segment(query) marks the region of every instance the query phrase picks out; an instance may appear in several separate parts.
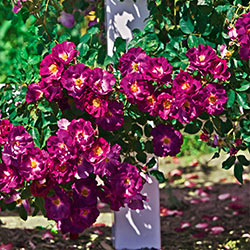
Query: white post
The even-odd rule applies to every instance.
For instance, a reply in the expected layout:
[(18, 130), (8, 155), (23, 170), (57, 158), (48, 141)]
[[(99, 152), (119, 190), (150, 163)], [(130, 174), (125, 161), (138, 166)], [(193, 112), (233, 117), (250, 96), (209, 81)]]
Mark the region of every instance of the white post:
[[(132, 250), (144, 248), (151, 248), (160, 249), (161, 245), (160, 228), (160, 220), (159, 189), (158, 182), (154, 177), (149, 178), (149, 183), (145, 184), (141, 194), (147, 195), (149, 201), (144, 203), (144, 210), (132, 210), (126, 207), (125, 208), (121, 208), (119, 212), (115, 212), (113, 230), (114, 245), (116, 250), (127, 249)], [(121, 37), (129, 42), (132, 38), (132, 30), (136, 28), (143, 29), (145, 24), (145, 18), (147, 18), (149, 14), (147, 7), (147, 0), (138, 0), (135, 2), (132, 0), (126, 0), (122, 2), (119, 0), (106, 0), (106, 17), (107, 37), (108, 55), (113, 56), (113, 50), (114, 42), (117, 37)]]

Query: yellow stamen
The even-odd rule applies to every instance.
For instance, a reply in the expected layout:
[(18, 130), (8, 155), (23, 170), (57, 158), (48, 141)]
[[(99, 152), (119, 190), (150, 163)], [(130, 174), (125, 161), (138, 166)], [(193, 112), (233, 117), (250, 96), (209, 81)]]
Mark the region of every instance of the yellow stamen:
[(56, 64), (51, 64), (49, 67), (49, 71), (54, 74), (57, 73), (58, 69), (58, 68)]
[(93, 106), (97, 108), (101, 106), (101, 102), (99, 98), (95, 98), (95, 100), (94, 98), (92, 102)]
[(171, 143), (171, 139), (169, 137), (165, 136), (163, 140), (163, 142), (166, 146), (167, 145)]
[(147, 96), (147, 100), (150, 105), (152, 105), (155, 101), (154, 97), (152, 95), (148, 97)]
[(31, 163), (30, 164), (32, 168), (33, 168), (37, 167), (37, 163), (39, 162), (35, 161), (37, 160), (31, 159)]
[(82, 190), (81, 193), (82, 196), (87, 197), (89, 194), (89, 192), (86, 188)]
[(100, 156), (103, 152), (102, 148), (100, 146), (96, 146), (93, 150), (95, 155)]
[(67, 53), (62, 53), (64, 54), (60, 54), (59, 57), (63, 59), (65, 62), (68, 58), (68, 57)]
[(137, 92), (138, 91), (138, 87), (136, 82), (132, 84), (130, 88), (132, 92)]
[(79, 86), (82, 85), (83, 81), (79, 78), (75, 80), (75, 85)]
[(185, 101), (183, 105), (184, 108), (189, 108), (190, 107), (190, 103), (187, 101)]
[(127, 176), (127, 178), (125, 178), (124, 183), (125, 185), (129, 185), (130, 184), (130, 180)]
[(51, 202), (57, 206), (58, 206), (62, 203), (61, 202), (59, 198), (56, 199)]
[(217, 100), (216, 96), (212, 95), (208, 98), (208, 99), (210, 103), (215, 104)]
[(199, 58), (200, 62), (203, 62), (205, 60), (205, 56), (204, 55), (200, 55)]
[(133, 62), (132, 64), (132, 68), (134, 71), (138, 71), (139, 70), (138, 65), (138, 64)]
[(64, 172), (67, 168), (66, 164), (62, 164), (64, 165), (58, 166), (58, 170), (61, 172)]
[(84, 216), (88, 215), (89, 211), (87, 209), (83, 209), (81, 215)]
[(190, 88), (190, 84), (188, 82), (184, 82), (186, 83), (182, 84), (181, 88), (184, 90), (185, 90)]
[(171, 106), (171, 102), (169, 100), (165, 100), (163, 103), (164, 110), (165, 109), (169, 109)]

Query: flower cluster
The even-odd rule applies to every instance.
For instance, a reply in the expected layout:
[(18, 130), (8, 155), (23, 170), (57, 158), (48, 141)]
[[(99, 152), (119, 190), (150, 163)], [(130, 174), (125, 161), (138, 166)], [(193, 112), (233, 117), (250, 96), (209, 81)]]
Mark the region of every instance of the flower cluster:
[(111, 131), (118, 129), (124, 124), (123, 113), (123, 104), (114, 100), (110, 100), (110, 96), (113, 90), (116, 80), (112, 73), (100, 68), (91, 69), (82, 63), (76, 63), (76, 57), (78, 53), (73, 42), (65, 42), (58, 44), (52, 49), (52, 53), (48, 55), (41, 61), (40, 68), (41, 81), (38, 83), (33, 83), (29, 85), (26, 97), (26, 101), (29, 103), (37, 100), (43, 95), (50, 101), (55, 101), (61, 104), (63, 96), (63, 88), (67, 91), (68, 95), (72, 97), (75, 102), (77, 108), (87, 112), (93, 117), (96, 118), (96, 123), (106, 130)]
[[(131, 49), (120, 58), (119, 68), (123, 77), (121, 81), (121, 90), (126, 96), (129, 102), (137, 105), (140, 110), (154, 116), (159, 115), (163, 120), (173, 119), (177, 119), (182, 123), (187, 123), (196, 118), (201, 112), (205, 111), (211, 114), (220, 114), (223, 110), (223, 105), (227, 101), (226, 93), (222, 86), (214, 82), (208, 84), (203, 87), (201, 76), (194, 77), (189, 73), (185, 71), (180, 71), (172, 82), (172, 66), (168, 63), (166, 58), (161, 57), (155, 58), (148, 57), (141, 48)], [(227, 69), (226, 60), (218, 58), (213, 49), (209, 46), (199, 45), (198, 49), (194, 48), (189, 50), (186, 54), (190, 60), (189, 71), (198, 70), (203, 77), (209, 74), (212, 78), (225, 81), (231, 76)], [(170, 88), (165, 89), (166, 85)]]
[(250, 31), (249, 33), (250, 27), (250, 12), (247, 13), (242, 15), (237, 21), (235, 25), (235, 27), (237, 34), (237, 38), (239, 42), (241, 47), (239, 51), (240, 57), (244, 60), (248, 60), (250, 57)]
[(26, 2), (28, 0), (14, 0), (14, 4), (12, 9), (13, 13), (17, 13), (16, 14), (21, 10), (23, 6), (22, 7), (23, 2)]
[[(79, 233), (94, 223), (99, 214), (97, 203), (98, 199), (109, 204), (112, 210), (118, 210), (126, 204), (133, 209), (143, 209), (143, 201), (147, 198), (140, 193), (145, 182), (138, 171), (136, 166), (120, 161), (120, 153), (121, 147), (117, 144), (112, 146), (103, 138), (98, 136), (98, 131), (92, 127), (91, 123), (81, 118), (70, 121), (63, 119), (58, 121), (58, 130), (56, 135), (50, 136), (47, 141), (47, 151), (36, 148), (32, 137), (22, 125), (14, 126), (6, 119), (0, 120), (0, 142), (3, 147), (2, 154), (2, 162), (0, 168), (0, 190), (10, 194), (14, 193), (25, 184), (30, 183), (30, 189), (33, 196), (43, 197), (45, 202), (46, 216), (50, 219), (57, 221), (58, 226), (63, 233), (69, 232), (74, 234)], [(101, 181), (99, 184), (96, 180), (97, 175)]]

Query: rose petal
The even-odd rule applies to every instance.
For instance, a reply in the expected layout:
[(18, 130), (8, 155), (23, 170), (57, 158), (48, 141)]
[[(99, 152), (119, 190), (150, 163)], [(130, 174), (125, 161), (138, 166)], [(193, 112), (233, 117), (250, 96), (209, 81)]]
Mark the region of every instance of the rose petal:
[(225, 200), (231, 197), (231, 194), (229, 193), (223, 193), (225, 194), (220, 194), (218, 197), (219, 200)]
[(199, 175), (197, 174), (187, 174), (186, 177), (186, 179), (190, 180), (191, 179), (198, 179), (199, 177)]
[(191, 188), (197, 185), (195, 184), (197, 183), (190, 181), (185, 181), (184, 184), (185, 187)]
[(204, 229), (208, 227), (210, 225), (207, 223), (199, 223), (195, 225), (195, 228), (200, 229)]
[(224, 227), (220, 226), (215, 226), (210, 229), (211, 230), (211, 234), (219, 234), (225, 231)]

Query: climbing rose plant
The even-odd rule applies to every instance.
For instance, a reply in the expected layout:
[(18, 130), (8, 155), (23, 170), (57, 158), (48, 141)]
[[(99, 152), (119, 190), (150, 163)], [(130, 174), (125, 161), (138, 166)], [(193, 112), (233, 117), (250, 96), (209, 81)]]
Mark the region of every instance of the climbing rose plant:
[[(79, 234), (95, 222), (99, 214), (98, 201), (106, 202), (112, 210), (117, 211), (122, 207), (127, 206), (132, 209), (142, 209), (147, 198), (141, 191), (150, 174), (154, 176), (161, 182), (167, 181), (162, 173), (154, 168), (156, 164), (156, 157), (177, 156), (182, 151), (186, 135), (199, 133), (201, 140), (218, 149), (213, 158), (218, 157), (222, 149), (228, 153), (228, 158), (223, 163), (223, 168), (228, 169), (234, 166), (234, 175), (242, 183), (243, 166), (249, 165), (249, 161), (237, 151), (249, 149), (249, 68), (249, 31), (250, 19), (247, 7), (238, 6), (239, 16), (218, 26), (209, 19), (204, 25), (214, 23), (203, 30), (196, 9), (186, 3), (179, 7), (181, 12), (172, 21), (173, 11), (177, 6), (167, 6), (165, 1), (149, 1), (150, 17), (143, 32), (136, 30), (127, 50), (125, 41), (119, 37), (115, 42), (114, 57), (106, 56), (103, 28), (103, 13), (98, 12), (97, 6), (103, 6), (103, 1), (98, 1), (96, 5), (91, 1), (64, 1), (58, 5), (44, 1), (14, 1), (12, 16), (13, 21), (22, 18), (22, 22), (34, 22), (30, 28), (37, 40), (30, 39), (29, 48), (20, 50), (18, 69), (9, 68), (15, 71), (1, 90), (0, 145), (1, 152), (0, 173), (0, 205), (3, 210), (17, 207), (22, 218), (26, 219), (28, 215), (35, 215), (40, 211), (48, 218), (57, 222), (58, 228), (64, 233)], [(221, 5), (196, 5), (204, 18), (213, 18), (214, 13), (222, 14), (224, 21), (224, 11), (229, 16), (235, 6), (227, 5), (224, 10)], [(91, 14), (85, 21), (88, 29), (80, 38), (75, 36), (77, 27), (77, 20)], [(217, 34), (220, 44), (213, 43), (213, 31)], [(154, 14), (164, 10), (164, 17)], [(210, 7), (213, 14), (204, 14)], [(30, 15), (27, 20), (27, 10)]]

